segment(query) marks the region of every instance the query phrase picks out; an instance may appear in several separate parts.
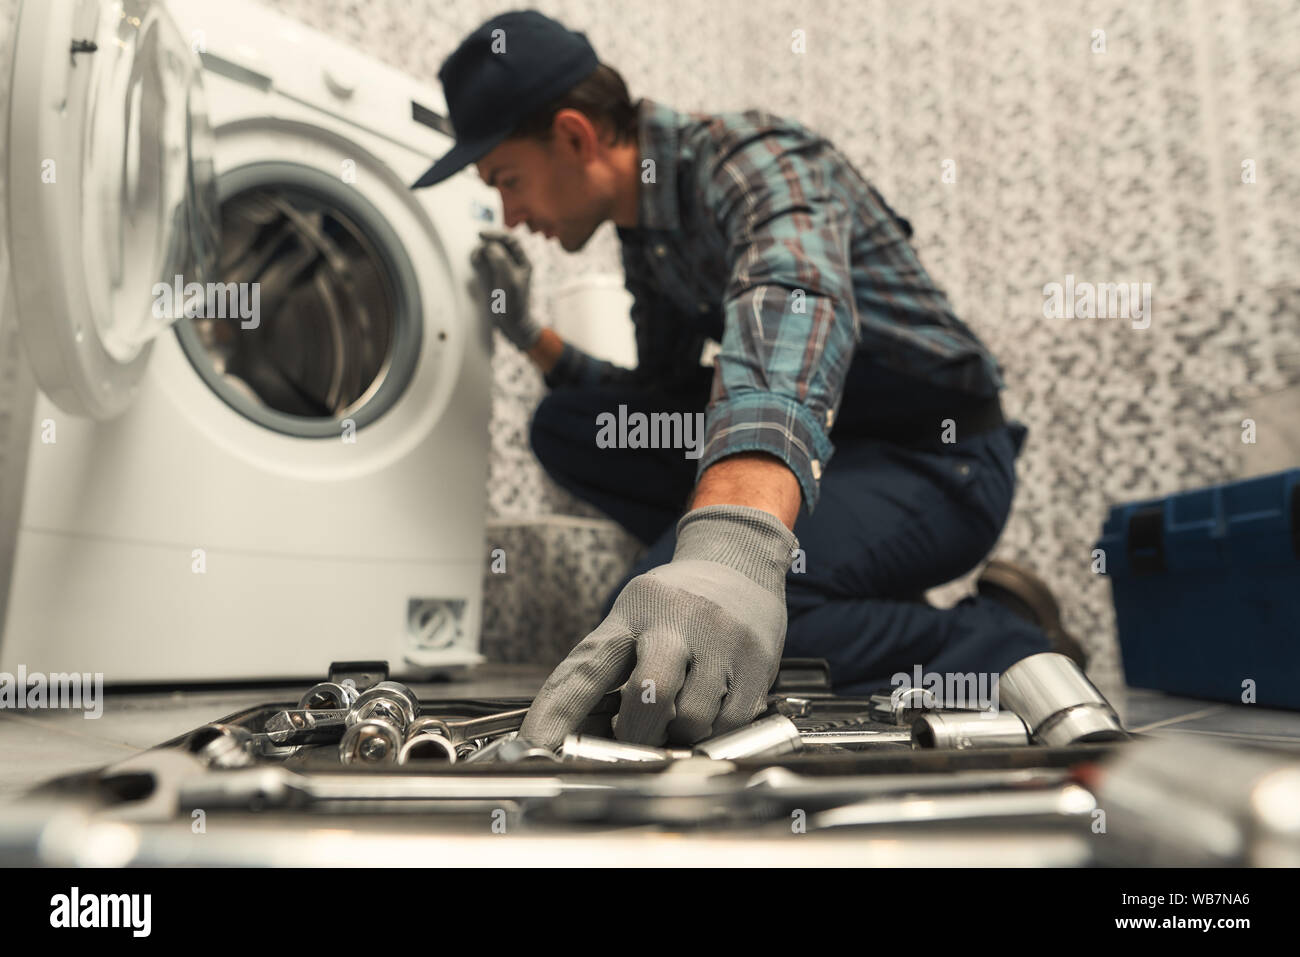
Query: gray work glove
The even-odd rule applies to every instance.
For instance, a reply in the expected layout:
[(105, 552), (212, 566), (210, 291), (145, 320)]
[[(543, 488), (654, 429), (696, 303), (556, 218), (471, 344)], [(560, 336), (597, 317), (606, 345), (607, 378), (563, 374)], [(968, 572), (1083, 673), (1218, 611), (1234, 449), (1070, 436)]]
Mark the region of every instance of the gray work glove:
[[(526, 351), (536, 344), (542, 333), (542, 328), (531, 316), (529, 306), (531, 265), (517, 238), (501, 230), (484, 230), (479, 235), (483, 241), (471, 254), (471, 262), (477, 272), (488, 300), (488, 312), (497, 328), (519, 349)], [(496, 290), (502, 290), (504, 311), (500, 311)]]
[(626, 683), (613, 729), (618, 740), (646, 744), (690, 744), (745, 725), (766, 709), (766, 696), (778, 673), (787, 624), (785, 581), (798, 541), (779, 519), (765, 511), (744, 506), (714, 505), (692, 510), (679, 520), (673, 560), (632, 579), (619, 594), (607, 618), (572, 650), (545, 682), (518, 735), (547, 749), (559, 746), (606, 693)]

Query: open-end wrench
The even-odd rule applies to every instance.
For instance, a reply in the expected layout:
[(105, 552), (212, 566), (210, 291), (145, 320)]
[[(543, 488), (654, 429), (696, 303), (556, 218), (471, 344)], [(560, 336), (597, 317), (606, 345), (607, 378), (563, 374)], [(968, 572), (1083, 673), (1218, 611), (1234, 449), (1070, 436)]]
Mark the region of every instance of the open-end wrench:
[(522, 708), (496, 714), (467, 719), (447, 720), (431, 717), (420, 721), (427, 721), (424, 727), (426, 733), (437, 731), (455, 745), (487, 736), (519, 730), (529, 709)]
[[(446, 721), (433, 718), (428, 729), (436, 728), (440, 725), (439, 731), (456, 746), (477, 738), (487, 738), (518, 731), (530, 709), (520, 708), (496, 714), (467, 719)], [(617, 712), (622, 701), (622, 690), (607, 692), (591, 711), (590, 716)]]
[(301, 744), (337, 743), (345, 731), (347, 710), (323, 709), (293, 709), (278, 712), (268, 718), (264, 726), (264, 733), (270, 741), (278, 745)]

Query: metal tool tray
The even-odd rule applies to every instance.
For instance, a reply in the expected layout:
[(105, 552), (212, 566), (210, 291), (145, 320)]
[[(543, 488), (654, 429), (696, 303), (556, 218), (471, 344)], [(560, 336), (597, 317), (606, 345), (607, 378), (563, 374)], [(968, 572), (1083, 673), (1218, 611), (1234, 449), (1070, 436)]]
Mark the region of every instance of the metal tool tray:
[[(425, 779), (442, 781), (509, 778), (587, 781), (602, 791), (601, 801), (567, 795), (532, 802), (534, 821), (637, 821), (667, 818), (680, 826), (693, 818), (716, 825), (727, 822), (706, 810), (709, 803), (739, 814), (731, 823), (749, 823), (771, 818), (780, 802), (743, 800), (745, 784), (757, 773), (780, 768), (802, 779), (868, 777), (881, 782), (896, 775), (900, 793), (929, 776), (950, 775), (956, 790), (968, 783), (977, 789), (997, 782), (999, 773), (1008, 786), (1069, 780), (1069, 767), (1103, 758), (1122, 743), (1110, 743), (1054, 748), (1035, 746), (971, 750), (913, 750), (899, 726), (873, 720), (869, 713), (870, 698), (843, 698), (832, 694), (825, 662), (786, 658), (771, 700), (801, 699), (803, 713), (791, 717), (800, 731), (848, 726), (878, 732), (887, 740), (851, 748), (818, 745), (793, 754), (719, 762), (693, 758), (690, 763), (711, 765), (698, 773), (698, 780), (731, 781), (723, 787), (684, 789), (673, 802), (652, 783), (676, 763), (617, 763), (578, 760), (559, 763), (452, 763), (436, 767), (407, 765), (341, 766), (336, 744), (300, 745), (287, 754), (257, 757), (253, 768), (277, 768), (345, 789), (343, 781), (364, 781), (367, 775), (382, 775), (384, 781)], [(189, 745), (202, 728), (196, 728), (128, 761), (98, 771), (61, 778), (44, 786), (45, 794), (85, 795), (101, 806), (116, 806), (130, 816), (130, 804), (147, 800), (160, 784), (150, 780), (149, 757), (190, 756)], [(252, 788), (242, 810), (347, 813), (461, 811), (478, 802), (393, 795), (319, 801), (261, 793)], [(484, 716), (532, 705), (528, 697), (422, 699), (419, 715), (453, 718)], [(295, 701), (273, 701), (227, 715), (217, 722), (260, 733), (271, 715), (297, 706)], [(387, 676), (383, 663), (350, 663), (331, 666), (331, 681), (353, 674), (361, 690)], [(611, 738), (612, 708), (591, 713), (579, 730), (585, 734)], [(215, 786), (240, 770), (198, 769), (188, 777), (208, 775)], [(238, 809), (235, 789), (221, 810)], [(187, 810), (183, 803), (174, 808), (179, 815)]]

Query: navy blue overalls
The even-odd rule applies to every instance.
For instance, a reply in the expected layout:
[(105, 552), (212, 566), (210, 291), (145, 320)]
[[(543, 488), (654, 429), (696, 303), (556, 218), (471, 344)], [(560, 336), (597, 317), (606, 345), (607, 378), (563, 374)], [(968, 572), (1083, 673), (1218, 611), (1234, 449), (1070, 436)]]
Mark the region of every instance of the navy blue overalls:
[[(992, 550), (1007, 520), (1015, 488), (1015, 463), (1028, 431), (1022, 423), (1002, 421), (999, 403), (943, 391), (857, 357), (850, 366), (838, 415), (830, 435), (836, 451), (822, 473), (820, 499), (813, 516), (801, 505), (794, 529), (807, 567), (787, 574), (788, 626), (784, 656), (827, 658), (837, 694), (860, 694), (889, 687), (896, 673), (999, 673), (1022, 657), (1051, 649), (1044, 632), (989, 597), (966, 598), (949, 610), (927, 605), (921, 593), (967, 573)], [(622, 387), (556, 387), (539, 403), (530, 428), (530, 445), (545, 469), (560, 486), (601, 510), (651, 547), (605, 602), (604, 616), (630, 578), (671, 560), (677, 524), (695, 484), (697, 461), (677, 449), (597, 448), (597, 416), (627, 404), (628, 411), (701, 413), (707, 404), (712, 368), (701, 367), (697, 386), (675, 394)], [(942, 443), (940, 421), (956, 419), (956, 443)]]

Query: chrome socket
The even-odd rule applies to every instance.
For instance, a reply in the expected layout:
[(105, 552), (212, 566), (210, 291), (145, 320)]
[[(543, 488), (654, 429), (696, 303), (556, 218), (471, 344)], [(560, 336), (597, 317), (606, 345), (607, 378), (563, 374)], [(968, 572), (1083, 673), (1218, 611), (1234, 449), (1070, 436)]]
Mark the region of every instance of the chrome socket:
[(1029, 744), (1029, 734), (1023, 720), (1015, 713), (1004, 711), (993, 713), (961, 711), (935, 711), (918, 718), (912, 726), (911, 743), (914, 749), (958, 750), (1025, 746)]
[(391, 681), (382, 681), (361, 693), (347, 715), (346, 724), (350, 727), (374, 718), (386, 721), (396, 727), (400, 740), (415, 721), (419, 711), (419, 703), (414, 693), (405, 685)]
[(376, 717), (360, 721), (347, 728), (339, 745), (340, 760), (345, 765), (359, 764), (372, 765), (384, 765), (396, 763), (403, 744), (402, 734), (394, 724), (381, 718)]
[(458, 758), (458, 748), (446, 731), (447, 726), (445, 722), (435, 717), (420, 717), (413, 722), (407, 732), (406, 739), (398, 754), (397, 763), (403, 765), (410, 763), (424, 763), (454, 764)]
[(359, 697), (359, 693), (354, 685), (331, 682), (322, 682), (313, 686), (299, 699), (298, 710), (348, 711), (353, 707)]
[(1074, 744), (1127, 739), (1128, 735), (1110, 704), (1073, 660), (1059, 653), (1045, 652), (1021, 659), (1001, 674), (998, 684), (999, 705), (1002, 709), (1012, 711), (1023, 720), (1034, 740), (1046, 746), (1060, 747)]
[(775, 756), (800, 750), (802, 746), (802, 740), (798, 729), (789, 717), (779, 714), (764, 718), (730, 732), (696, 744), (693, 751), (716, 760), (730, 760), (744, 758)]
[(565, 739), (561, 749), (561, 757), (565, 760), (592, 760), (611, 763), (630, 762), (663, 762), (693, 755), (689, 749), (666, 749), (611, 740), (587, 735), (569, 734)]
[(236, 768), (250, 766), (254, 760), (254, 735), (247, 729), (237, 725), (214, 723), (205, 726), (196, 731), (188, 743), (188, 751), (210, 767), (219, 768)]
[(398, 765), (415, 764), (440, 764), (445, 765), (454, 764), (458, 758), (458, 750), (452, 742), (441, 735), (431, 732), (425, 732), (409, 737), (398, 752), (397, 761)]

